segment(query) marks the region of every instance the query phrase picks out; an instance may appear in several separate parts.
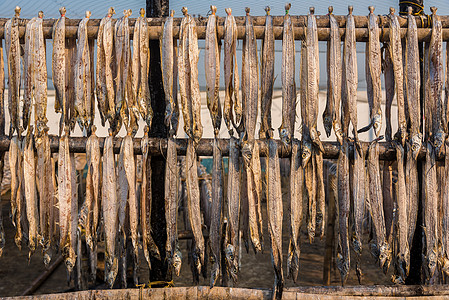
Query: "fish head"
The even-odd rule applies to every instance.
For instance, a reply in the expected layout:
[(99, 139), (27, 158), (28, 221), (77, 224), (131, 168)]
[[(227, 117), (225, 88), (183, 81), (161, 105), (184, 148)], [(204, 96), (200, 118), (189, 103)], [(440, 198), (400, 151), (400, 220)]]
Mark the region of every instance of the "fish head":
[(326, 114), (327, 115), (323, 115), (323, 123), (325, 131), (327, 137), (329, 137), (331, 134), (333, 123), (332, 117), (330, 115)]
[(235, 256), (235, 249), (234, 245), (230, 244), (228, 244), (225, 249), (225, 257), (228, 270), (229, 273), (234, 282), (237, 282), (238, 276), (238, 263)]
[(178, 249), (177, 249), (174, 251), (172, 265), (176, 276), (179, 276), (181, 270), (182, 260), (182, 254), (180, 250)]
[(302, 143), (302, 163), (303, 167), (305, 167), (309, 161), (311, 157), (312, 153), (312, 145), (310, 141), (308, 140), (303, 140)]
[(434, 250), (436, 249), (432, 249), (430, 253), (427, 257), (427, 268), (429, 273), (429, 277), (432, 277), (435, 273), (438, 263), (438, 259), (437, 252)]
[(195, 268), (196, 268), (197, 274), (201, 274), (202, 269), (201, 258), (199, 253), (197, 252), (199, 251), (193, 251), (192, 256)]
[(241, 152), (245, 162), (248, 164), (249, 164), (252, 158), (253, 144), (246, 141), (243, 141), (242, 144), (242, 148)]
[(320, 132), (315, 129), (317, 128), (311, 128), (310, 131), (310, 136), (313, 144), (317, 147), (318, 147), (321, 152), (324, 153), (324, 148), (320, 139)]
[(378, 137), (379, 136), (381, 132), (382, 122), (382, 115), (378, 113), (374, 115), (373, 120), (373, 127), (376, 137)]
[(342, 253), (338, 253), (337, 256), (337, 268), (338, 268), (340, 272), (341, 278), (342, 283), (346, 282), (347, 278), (349, 274), (349, 260), (344, 258), (341, 254)]
[(420, 151), (422, 144), (422, 134), (418, 133), (416, 134), (414, 134), (411, 139), (411, 145), (412, 155), (415, 160), (416, 160)]
[(288, 130), (284, 128), (280, 128), (279, 131), (280, 138), (281, 140), (284, 144), (286, 146), (291, 143), (290, 134)]
[(333, 124), (334, 131), (338, 142), (339, 142), (340, 146), (343, 142), (343, 133), (341, 129), (340, 123), (336, 121), (334, 121)]
[(442, 260), (442, 270), (448, 277), (449, 275), (449, 259), (447, 257), (443, 257)]
[(388, 243), (386, 242), (384, 242), (381, 246), (379, 250), (379, 261), (380, 265), (383, 270), (384, 273), (386, 274), (389, 268), (392, 256), (391, 251), (391, 249)]
[(437, 156), (439, 153), (440, 155), (441, 147), (444, 143), (445, 138), (445, 134), (443, 130), (440, 128), (434, 135), (434, 145)]

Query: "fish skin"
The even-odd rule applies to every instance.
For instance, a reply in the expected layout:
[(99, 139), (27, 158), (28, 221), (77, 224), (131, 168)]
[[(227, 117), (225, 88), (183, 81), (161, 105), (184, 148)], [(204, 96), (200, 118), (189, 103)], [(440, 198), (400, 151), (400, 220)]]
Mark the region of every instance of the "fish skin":
[(361, 259), (362, 249), (363, 224), (366, 205), (366, 187), (365, 185), (366, 181), (365, 154), (362, 148), (362, 156), (358, 155), (357, 151), (353, 152), (354, 165), (352, 169), (352, 187), (354, 204), (353, 205), (353, 218), (352, 222), (353, 226), (352, 243), (353, 249), (356, 254), (356, 273), (358, 278), (359, 284), (361, 284), (362, 278)]
[[(309, 242), (312, 243), (315, 237), (316, 232), (316, 201), (317, 197), (316, 182), (316, 162), (314, 158), (315, 152), (316, 150), (312, 149), (312, 157), (311, 161), (304, 166), (303, 164), (304, 169), (305, 185), (307, 193), (308, 209), (307, 210), (307, 230), (308, 234)], [(304, 147), (303, 149), (303, 156), (304, 154)]]
[[(446, 153), (445, 156), (445, 162), (444, 177), (446, 181), (444, 188), (442, 202), (442, 213), (443, 217), (442, 224), (442, 232), (448, 232), (449, 228), (449, 184), (447, 184), (447, 180), (449, 175), (449, 142), (447, 139), (445, 142)], [(449, 239), (446, 234), (442, 234), (442, 241), (441, 239), (442, 247), (441, 251), (442, 261), (442, 270), (447, 276), (449, 273)]]
[(384, 213), (386, 232), (386, 237), (388, 241), (393, 234), (393, 230), (394, 222), (393, 223), (394, 215), (393, 211), (395, 206), (395, 200), (396, 200), (393, 188), (393, 166), (394, 162), (390, 161), (384, 161), (383, 164), (381, 179), (382, 181), (382, 189), (383, 201)]
[(206, 89), (207, 103), (212, 121), (212, 125), (214, 129), (214, 135), (218, 136), (220, 130), (222, 117), (221, 106), (219, 96), (220, 61), (220, 50), (218, 45), (217, 26), (218, 19), (215, 14), (217, 9), (215, 6), (211, 5), (212, 14), (209, 16), (206, 28), (205, 49), (205, 58), (204, 56), (205, 63)]
[(166, 256), (168, 259), (169, 268), (179, 277), (182, 260), (182, 255), (177, 259), (177, 253), (181, 254), (178, 243), (177, 226), (178, 204), (178, 194), (179, 174), (177, 160), (176, 144), (173, 138), (169, 138), (167, 146), (167, 156), (165, 174), (165, 209), (167, 228)]
[(353, 126), (353, 131), (355, 143), (359, 155), (361, 155), (361, 146), (359, 142), (357, 130), (357, 84), (358, 86), (357, 69), (356, 44), (355, 31), (355, 24), (354, 17), (352, 14), (352, 6), (348, 7), (349, 14), (347, 15), (346, 26), (346, 30), (343, 55), (344, 57), (344, 66), (343, 87), (346, 97), (342, 97), (343, 105), (345, 107), (344, 118), (344, 127), (345, 133), (347, 136), (347, 126), (350, 122)]
[[(5, 237), (5, 233), (3, 225), (3, 222), (2, 205), (0, 205), (0, 258), (1, 258), (5, 247), (6, 241)], [(5, 155), (4, 151), (1, 155), (0, 153), (0, 183), (2, 182), (4, 173), (3, 174), (4, 168), (4, 161)]]
[(34, 74), (35, 70), (34, 62), (35, 54), (34, 56), (35, 39), (35, 35), (34, 24), (37, 18), (35, 17), (28, 22), (26, 26), (25, 39), (24, 54), (23, 63), (24, 83), (23, 106), (23, 124), (22, 122), (23, 129), (27, 129), (29, 124), (32, 110), (33, 96), (35, 91), (34, 88), (34, 81), (35, 79)]
[(350, 197), (349, 174), (349, 148), (347, 139), (344, 139), (341, 147), (337, 164), (338, 195), (338, 199), (339, 237), (337, 259), (337, 266), (340, 272), (340, 274), (342, 285), (344, 285), (349, 275), (350, 263), (349, 237), (348, 226), (348, 219), (350, 211)]
[(282, 230), (283, 210), (282, 203), (281, 180), (279, 162), (278, 149), (277, 142), (271, 138), (268, 142), (269, 153), (267, 169), (267, 203), (268, 225), (270, 235), (271, 245), (272, 262), (275, 272), (275, 276), (272, 299), (281, 299), (284, 285), (284, 279), (282, 265)]
[(271, 109), (273, 92), (274, 78), (275, 47), (273, 29), (273, 19), (270, 13), (270, 8), (268, 5), (265, 9), (266, 13), (265, 30), (261, 55), (261, 81), (260, 85), (261, 95), (261, 123), (259, 133), (259, 138), (261, 139), (273, 137), (273, 131), (271, 120)]
[(375, 258), (379, 260), (381, 269), (382, 267), (385, 273), (388, 269), (391, 259), (391, 248), (387, 241), (386, 232), (384, 213), (381, 181), (380, 177), (379, 158), (379, 147), (378, 142), (382, 137), (377, 138), (370, 143), (368, 150), (368, 161), (367, 163), (368, 167), (369, 185), (370, 213), (375, 231), (375, 237), (374, 244), (376, 257)]
[(304, 172), (301, 161), (301, 152), (299, 139), (292, 139), (292, 156), (290, 174), (290, 188), (289, 192), (290, 200), (290, 205), (289, 209), (290, 215), (289, 221), (290, 231), (290, 239), (287, 260), (287, 266), (288, 278), (292, 278), (296, 284), (300, 267), (300, 255), (301, 251), (300, 246), (300, 230), (302, 225), (303, 215), (303, 196)]
[(406, 151), (405, 174), (406, 187), (407, 203), (407, 217), (408, 231), (407, 235), (408, 239), (408, 245), (411, 246), (412, 244), (417, 222), (417, 217), (419, 201), (418, 171), (417, 159), (413, 154), (413, 145), (408, 141)]
[(317, 230), (316, 234), (322, 239), (324, 237), (325, 229), (325, 190), (323, 164), (323, 154), (319, 151), (315, 151), (314, 156), (315, 164), (316, 172), (315, 170), (316, 178), (316, 200), (317, 204), (316, 211), (316, 224)]
[(116, 95), (116, 85), (117, 83), (115, 79), (117, 74), (116, 63), (116, 53), (114, 37), (114, 28), (112, 24), (112, 15), (116, 13), (110, 10), (107, 15), (103, 18), (101, 22), (105, 21), (104, 22), (103, 33), (103, 39), (102, 44), (104, 51), (104, 60), (105, 78), (104, 83), (106, 87), (107, 95), (106, 93), (107, 103), (107, 114), (106, 116), (109, 121), (109, 125), (115, 130), (113, 131), (118, 131), (116, 127), (121, 127), (121, 123), (119, 125), (115, 119), (116, 111), (115, 101)]
[(20, 68), (20, 55), (19, 32), (20, 12), (19, 12), (5, 23), (4, 27), (6, 51), (6, 58), (8, 70), (8, 105), (10, 117), (10, 126), (9, 135), (11, 138), (13, 134), (18, 131), (20, 124), (20, 109), (19, 105), (21, 77)]
[(211, 254), (210, 258), (212, 263), (212, 267), (210, 283), (211, 288), (217, 284), (217, 281), (223, 271), (220, 269), (221, 259), (221, 251), (222, 221), (223, 193), (223, 171), (222, 154), (218, 144), (218, 139), (215, 137), (213, 148), (213, 158), (212, 181), (212, 195), (211, 218), (210, 231), (209, 238), (211, 250)]
[(241, 231), (242, 237), (247, 253), (249, 253), (249, 235), (248, 237), (249, 229), (249, 214), (248, 191), (248, 183), (247, 172), (245, 167), (241, 167), (240, 170), (241, 183), (240, 187), (241, 207), (240, 205), (241, 223)]
[[(230, 141), (228, 171), (227, 200), (227, 206), (228, 212), (227, 216), (228, 220), (227, 233), (228, 236), (225, 251), (225, 258), (228, 272), (235, 284), (238, 280), (239, 262), (239, 253), (238, 251), (240, 246), (239, 242), (240, 214), (241, 205), (240, 204), (240, 173), (239, 152), (238, 141), (235, 137), (231, 136)], [(244, 182), (242, 177), (242, 179), (242, 185)]]
[(22, 234), (21, 217), (21, 213), (22, 207), (20, 199), (21, 179), (22, 162), (21, 153), (21, 139), (18, 135), (14, 135), (11, 140), (9, 149), (8, 153), (9, 157), (9, 166), (11, 174), (11, 199), (10, 203), (11, 207), (11, 212), (10, 217), (15, 228), (16, 228), (15, 241), (18, 248), (21, 249)]
[(95, 87), (98, 109), (100, 116), (102, 126), (104, 126), (107, 118), (109, 108), (106, 84), (106, 63), (105, 58), (104, 35), (104, 31), (105, 23), (108, 21), (109, 17), (107, 16), (100, 21), (99, 28), (97, 36), (97, 49), (96, 72), (96, 80), (95, 78), (96, 85)]
[[(227, 7), (225, 10), (227, 14), (225, 21), (224, 28), (224, 66), (225, 88), (225, 97), (223, 109), (223, 116), (230, 135), (233, 136), (233, 127), (238, 128), (241, 121), (242, 113), (242, 106), (241, 99), (239, 96), (239, 79), (238, 66), (236, 57), (237, 35), (237, 26), (234, 18), (231, 14), (233, 9)], [(234, 108), (235, 116), (232, 113), (232, 108)]]
[(391, 108), (395, 93), (395, 87), (394, 70), (390, 50), (389, 50), (390, 46), (388, 43), (384, 45), (385, 49), (384, 54), (385, 55), (383, 68), (384, 70), (385, 87), (386, 93), (386, 100), (385, 104), (386, 108), (385, 110), (386, 122), (385, 137), (387, 142), (392, 140), (391, 114)]
[(391, 31), (389, 47), (390, 53), (392, 60), (394, 74), (395, 86), (395, 92), (398, 105), (398, 131), (396, 135), (400, 140), (402, 145), (404, 145), (406, 136), (407, 124), (405, 113), (404, 93), (403, 88), (404, 88), (403, 77), (402, 47), (400, 33), (400, 25), (396, 15), (394, 15), (394, 8), (390, 8), (390, 12), (389, 16), (390, 22), (390, 29)]
[[(153, 117), (153, 111), (151, 105), (150, 91), (148, 82), (149, 62), (149, 44), (148, 23), (145, 14), (145, 10), (141, 9), (140, 11), (140, 15), (137, 19), (134, 27), (133, 42), (132, 67), (132, 87), (134, 103), (134, 110), (138, 110), (142, 118), (148, 126), (151, 126)], [(135, 111), (133, 115), (137, 116), (137, 111)], [(171, 51), (173, 54), (173, 49)]]
[(188, 59), (188, 50), (187, 46), (188, 34), (188, 23), (190, 20), (190, 16), (186, 15), (181, 21), (179, 32), (180, 42), (178, 49), (178, 54), (179, 88), (181, 104), (181, 107), (183, 115), (184, 126), (184, 130), (190, 138), (192, 134), (191, 129), (192, 118), (191, 113), (191, 104), (189, 100), (190, 96), (190, 84), (188, 68), (189, 68)]
[(28, 239), (29, 253), (28, 260), (35, 251), (38, 244), (39, 221), (38, 206), (38, 202), (36, 190), (36, 171), (34, 147), (33, 128), (31, 125), (25, 139), (23, 165), (26, 209), (26, 213), (29, 226)]
[(205, 251), (204, 238), (202, 234), (201, 223), (200, 200), (200, 193), (198, 183), (197, 165), (196, 156), (193, 139), (189, 139), (186, 158), (186, 172), (187, 194), (187, 206), (189, 221), (193, 234), (193, 242), (192, 255), (194, 268), (197, 274), (201, 274), (202, 265), (204, 264), (204, 255)]
[[(52, 35), (53, 46), (52, 51), (52, 77), (53, 83), (55, 90), (55, 111), (62, 114), (60, 118), (60, 128), (62, 124), (67, 124), (68, 120), (64, 118), (68, 115), (65, 111), (66, 95), (66, 69), (65, 71), (67, 57), (66, 56), (65, 21), (66, 21), (65, 12), (65, 8), (60, 8), (60, 14), (61, 14), (60, 18), (56, 20), (53, 26)], [(61, 135), (62, 127), (59, 133)]]
[(424, 191), (424, 221), (425, 247), (426, 251), (425, 253), (424, 268), (426, 277), (426, 281), (428, 281), (434, 276), (438, 263), (437, 264), (438, 252), (438, 228), (437, 224), (438, 222), (436, 218), (438, 216), (437, 193), (437, 183), (435, 149), (429, 140), (426, 144), (426, 158), (423, 175), (425, 184)]
[[(282, 105), (282, 123), (279, 129), (279, 134), (281, 139), (285, 145), (289, 144), (294, 136), (294, 129), (296, 113), (296, 94), (295, 71), (295, 51), (293, 27), (290, 15), (287, 13), (284, 17), (282, 51), (282, 68), (281, 72), (282, 88), (282, 94), (283, 98)], [(309, 95), (308, 99), (310, 99)]]
[(3, 41), (0, 40), (0, 134), (5, 135), (5, 107), (4, 100), (5, 80), (5, 74), (4, 69), (5, 69), (4, 65), (3, 46)]
[[(150, 255), (148, 250), (148, 246), (150, 230), (150, 222), (149, 222), (151, 211), (151, 206), (149, 205), (150, 199), (149, 199), (151, 187), (151, 180), (149, 180), (149, 170), (147, 168), (148, 160), (152, 161), (149, 155), (149, 135), (148, 137), (149, 127), (145, 125), (144, 132), (144, 136), (141, 141), (142, 157), (142, 181), (140, 195), (140, 220), (142, 240), (142, 245), (144, 256), (149, 268), (151, 269)], [(166, 198), (165, 207), (167, 223), (167, 244), (166, 248), (168, 249), (171, 239), (170, 230), (169, 232), (170, 225), (168, 215), (170, 212), (170, 204), (172, 200), (169, 193), (169, 184), (176, 184), (171, 181), (166, 181), (170, 179), (166, 174), (165, 187)], [(172, 142), (169, 140), (167, 146), (167, 165), (170, 158), (171, 162), (173, 149)], [(166, 255), (167, 258), (170, 266), (170, 255)], [(167, 168), (166, 173), (167, 175)]]
[(118, 219), (119, 201), (117, 197), (117, 183), (115, 165), (115, 161), (113, 149), (113, 142), (112, 131), (110, 128), (108, 137), (106, 137), (104, 145), (103, 164), (103, 172), (102, 189), (104, 192), (102, 195), (102, 203), (103, 217), (105, 221), (104, 225), (105, 233), (105, 243), (106, 249), (105, 253), (106, 273), (106, 281), (111, 289), (113, 287), (118, 271), (117, 247), (118, 231)]
[(75, 216), (72, 216), (72, 208), (74, 205), (75, 200), (72, 192), (74, 183), (72, 180), (72, 163), (69, 152), (68, 137), (68, 127), (66, 127), (64, 134), (60, 139), (59, 145), (58, 166), (58, 183), (59, 213), (60, 241), (60, 248), (64, 257), (67, 270), (71, 273), (75, 265), (76, 259), (76, 255), (72, 245), (74, 241), (72, 241), (72, 232), (78, 228), (72, 228), (72, 220)]

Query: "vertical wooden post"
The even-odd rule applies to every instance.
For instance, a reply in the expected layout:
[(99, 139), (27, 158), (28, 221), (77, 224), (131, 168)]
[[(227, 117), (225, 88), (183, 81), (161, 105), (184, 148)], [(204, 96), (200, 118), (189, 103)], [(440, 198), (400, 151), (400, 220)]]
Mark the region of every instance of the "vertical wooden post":
[[(152, 235), (155, 242), (159, 249), (161, 256), (161, 261), (151, 257), (151, 264), (150, 281), (171, 281), (171, 275), (167, 271), (167, 264), (165, 258), (166, 230), (165, 209), (164, 188), (165, 166), (165, 160), (160, 156), (156, 157), (152, 157), (151, 164), (152, 203), (151, 212), (151, 219)], [(168, 134), (168, 130), (164, 124), (165, 102), (165, 97), (162, 78), (160, 45), (158, 40), (150, 40), (149, 48), (150, 52), (149, 84), (151, 99), (151, 103), (154, 114), (151, 128), (149, 132), (149, 137), (155, 137), (166, 138)], [(146, 13), (147, 17), (161, 17), (168, 16), (169, 12), (169, 0), (146, 0)]]

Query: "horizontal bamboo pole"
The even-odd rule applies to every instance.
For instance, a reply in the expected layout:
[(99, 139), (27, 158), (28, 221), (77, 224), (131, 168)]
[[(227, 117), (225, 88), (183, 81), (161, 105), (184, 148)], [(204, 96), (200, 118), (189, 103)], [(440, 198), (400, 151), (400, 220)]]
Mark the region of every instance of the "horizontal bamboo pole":
[[(365, 42), (368, 38), (368, 30), (366, 25), (367, 17), (361, 16), (355, 16), (356, 22), (356, 39), (360, 42)], [(318, 32), (318, 40), (325, 41), (329, 39), (329, 33), (330, 31), (327, 16), (317, 16)], [(162, 22), (163, 18), (158, 18), (157, 21), (149, 18), (150, 22), (149, 39), (156, 40), (160, 38), (162, 34)], [(304, 24), (305, 16), (292, 16), (296, 22), (294, 25), (294, 34), (296, 40), (304, 39)], [(66, 38), (76, 38), (77, 34), (79, 19), (77, 20), (67, 20), (66, 27)], [(264, 35), (264, 29), (265, 17), (254, 17), (254, 27), (256, 38), (261, 39)], [(384, 16), (379, 18), (381, 31), (380, 38), (381, 41), (388, 41), (389, 37), (388, 19)], [(91, 19), (88, 24), (88, 36), (92, 39), (97, 37), (100, 19)], [(43, 24), (44, 38), (48, 39), (52, 39), (52, 27), (55, 19), (44, 20)], [(438, 16), (442, 19), (443, 29), (443, 41), (449, 41), (449, 16)], [(199, 39), (204, 39), (206, 31), (206, 22), (202, 19), (197, 19), (197, 31)], [(429, 41), (431, 34), (431, 28), (419, 28), (418, 31), (418, 39), (421, 41)], [(278, 22), (274, 22), (274, 35), (276, 40), (281, 40), (283, 33), (282, 21)], [(22, 39), (25, 34), (25, 26), (29, 19), (22, 19), (19, 26), (19, 34)], [(245, 32), (245, 28), (242, 22), (238, 22), (238, 38), (243, 39)], [(174, 28), (174, 37), (179, 38), (179, 28), (180, 18), (177, 17)], [(8, 19), (0, 19), (0, 39), (4, 37), (4, 24)], [(218, 29), (218, 35), (221, 40), (223, 37), (223, 22), (219, 22)], [(133, 34), (135, 19), (130, 19), (130, 37), (133, 38)], [(338, 16), (339, 24), (345, 26), (344, 16)], [(405, 37), (407, 29), (402, 27), (400, 36)], [(406, 19), (399, 17), (401, 25), (406, 26)], [(340, 34), (344, 40), (345, 29), (340, 27)], [(421, 19), (418, 17), (418, 25), (422, 25)], [(283, 17), (273, 17), (277, 20)]]
[[(149, 138), (149, 147), (150, 155), (157, 156), (166, 155), (167, 143), (167, 139), (161, 138)], [(198, 156), (213, 156), (213, 139), (209, 138), (204, 138), (199, 141), (196, 151)], [(396, 153), (394, 147), (391, 147), (391, 144), (386, 142), (379, 142), (380, 152), (379, 160), (396, 160)], [(69, 137), (69, 146), (70, 152), (77, 153), (85, 153), (86, 137)], [(323, 146), (325, 151), (323, 157), (327, 159), (337, 159), (339, 154), (339, 146), (337, 142), (323, 141)], [(183, 138), (175, 139), (178, 155), (186, 155), (188, 139)], [(280, 140), (276, 140), (278, 147), (279, 156), (283, 158), (290, 157), (291, 153), (291, 147), (283, 144)], [(222, 152), (223, 156), (229, 156), (229, 139), (218, 139), (218, 145)], [(51, 152), (58, 152), (59, 144), (59, 137), (54, 135), (49, 135)], [(10, 139), (6, 136), (0, 136), (0, 152), (9, 150)], [(268, 152), (268, 146), (266, 140), (258, 140), (260, 151), (260, 156), (266, 157)], [(142, 154), (141, 149), (141, 138), (133, 138), (134, 148), (134, 154), (138, 155)], [(114, 152), (118, 154), (120, 150), (120, 146), (122, 139), (121, 137), (114, 137)], [(422, 146), (418, 159), (425, 159), (426, 149)], [(361, 142), (362, 147), (366, 154), (370, 142)], [(99, 137), (99, 144), (102, 152), (103, 150), (105, 137)], [(444, 157), (444, 149), (437, 159), (441, 161)], [(350, 142), (350, 151), (353, 151), (353, 144)]]

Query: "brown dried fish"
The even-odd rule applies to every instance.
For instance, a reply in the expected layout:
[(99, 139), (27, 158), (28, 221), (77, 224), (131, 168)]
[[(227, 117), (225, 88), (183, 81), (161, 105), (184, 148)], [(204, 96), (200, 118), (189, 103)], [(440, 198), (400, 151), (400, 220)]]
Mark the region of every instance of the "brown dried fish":
[[(65, 23), (66, 17), (65, 18), (66, 11), (65, 7), (61, 7), (59, 10), (61, 17), (54, 22), (52, 36), (53, 43), (52, 58), (52, 78), (55, 91), (55, 111), (58, 113), (62, 112), (60, 120), (60, 134), (61, 136), (63, 125), (68, 125), (68, 114), (66, 104), (66, 81), (67, 83), (66, 74), (66, 66), (68, 58), (66, 54)], [(101, 71), (98, 69), (97, 73)]]
[(26, 213), (29, 226), (28, 239), (28, 243), (30, 251), (28, 256), (28, 260), (35, 251), (38, 243), (39, 220), (38, 201), (36, 187), (36, 170), (34, 148), (33, 127), (30, 126), (25, 139), (24, 153), (23, 162), (24, 182), (26, 206)]
[(3, 47), (3, 41), (0, 40), (0, 134), (5, 134), (5, 115), (4, 100), (5, 80), (4, 66)]

